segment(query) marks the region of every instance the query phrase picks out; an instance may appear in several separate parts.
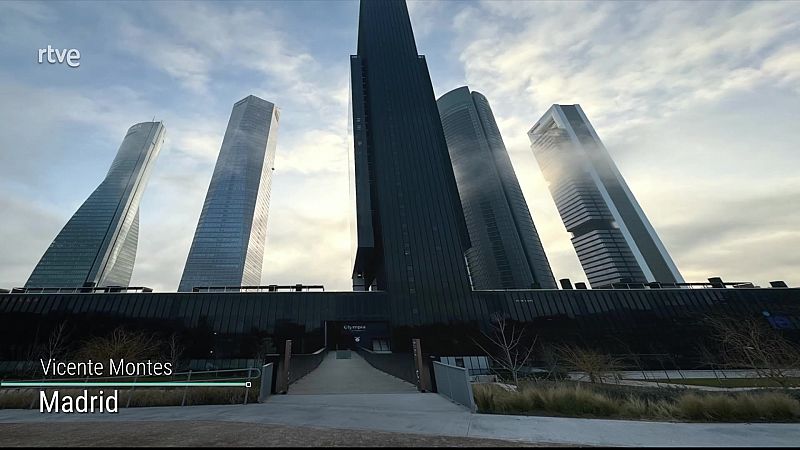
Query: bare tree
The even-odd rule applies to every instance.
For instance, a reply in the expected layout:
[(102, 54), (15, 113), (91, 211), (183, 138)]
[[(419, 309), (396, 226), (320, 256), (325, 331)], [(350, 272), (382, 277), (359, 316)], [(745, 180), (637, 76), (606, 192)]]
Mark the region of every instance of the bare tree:
[(41, 369), (38, 359), (44, 360), (46, 362), (51, 359), (58, 359), (63, 358), (66, 351), (70, 333), (67, 327), (67, 322), (61, 322), (51, 330), (46, 343), (33, 345), (29, 351), (27, 356), (27, 360), (34, 363), (26, 371), (30, 371), (31, 374), (34, 374)]
[(529, 363), (533, 355), (538, 336), (527, 339), (524, 328), (518, 327), (516, 323), (509, 324), (508, 320), (502, 316), (494, 316), (491, 322), (491, 333), (482, 332), (483, 336), (488, 340), (492, 349), (488, 349), (476, 340), (475, 344), (500, 367), (511, 374), (515, 386), (519, 384), (519, 376), (521, 369)]
[(800, 352), (796, 346), (782, 337), (779, 333), (760, 322), (750, 319), (718, 318), (707, 318), (715, 339), (719, 345), (719, 354), (723, 367), (753, 370), (759, 378), (767, 378), (783, 388), (791, 384), (789, 377), (795, 369), (800, 368)]
[(154, 334), (142, 331), (128, 330), (123, 327), (118, 327), (108, 336), (97, 337), (86, 340), (78, 353), (82, 359), (123, 359), (131, 361), (142, 360), (155, 357), (159, 352), (159, 342)]
[(705, 343), (702, 343), (697, 346), (697, 353), (698, 353), (701, 365), (705, 365), (710, 367), (718, 384), (721, 385), (721, 382), (718, 369), (720, 368), (718, 357)]
[(166, 357), (172, 365), (173, 371), (176, 371), (180, 362), (180, 358), (181, 358), (185, 349), (182, 345), (178, 337), (177, 333), (173, 333), (167, 341), (166, 344), (167, 347), (166, 352)]
[(607, 379), (611, 379), (618, 380), (617, 371), (622, 370), (622, 364), (620, 360), (609, 355), (596, 352), (592, 350), (575, 345), (563, 345), (556, 348), (556, 352), (559, 358), (565, 362), (567, 367), (571, 370), (583, 372), (589, 377), (590, 382), (594, 383), (598, 382), (602, 383)]

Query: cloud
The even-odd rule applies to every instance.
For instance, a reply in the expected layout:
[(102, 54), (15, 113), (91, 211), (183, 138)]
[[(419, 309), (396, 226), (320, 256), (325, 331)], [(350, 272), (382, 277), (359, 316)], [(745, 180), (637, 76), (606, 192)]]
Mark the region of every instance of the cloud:
[[(789, 2), (710, 2), (687, 4), (671, 2), (485, 2), (460, 4), (433, 19), (446, 30), (430, 39), (451, 39), (470, 88), (484, 93), (489, 99), (557, 277), (584, 278), (545, 183), (533, 159), (525, 133), (552, 103), (581, 104), (674, 258), (689, 280), (730, 273), (762, 282), (778, 273), (797, 285), (800, 267), (787, 251), (796, 240), (792, 225), (793, 216), (784, 212), (788, 200), (775, 193), (796, 185), (792, 167), (799, 167), (798, 141), (787, 118), (800, 114), (800, 54), (798, 50), (800, 11)], [(759, 185), (769, 185), (770, 191), (760, 192)], [(790, 244), (783, 249), (778, 242)]]
[[(476, 7), (466, 8), (453, 19), (456, 38), (461, 44), (461, 58), (470, 82), (500, 98), (515, 97), (520, 112), (534, 110), (540, 114), (552, 103), (579, 103), (592, 109), (594, 122), (613, 133), (622, 133), (631, 121), (654, 120), (716, 98), (769, 81), (772, 74), (760, 67), (779, 48), (799, 36), (796, 25), (800, 20), (800, 12), (789, 3), (763, 2), (749, 4), (713, 2), (690, 7), (664, 1), (656, 4), (628, 3), (531, 3), (485, 2)], [(783, 61), (773, 61), (773, 67), (780, 67)]]
[(794, 89), (800, 94), (800, 46), (794, 46), (792, 47), (786, 47), (773, 54), (764, 60), (761, 67), (762, 71), (778, 81), (794, 87)]

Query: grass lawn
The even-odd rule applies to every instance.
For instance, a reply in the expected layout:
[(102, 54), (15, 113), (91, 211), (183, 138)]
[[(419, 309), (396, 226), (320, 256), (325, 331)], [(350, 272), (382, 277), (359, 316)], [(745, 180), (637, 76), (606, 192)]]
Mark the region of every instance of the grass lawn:
[[(656, 381), (662, 383), (678, 384), (715, 387), (731, 388), (742, 387), (782, 387), (773, 380), (762, 378), (722, 378), (718, 379), (712, 378), (705, 378), (683, 379), (676, 378), (668, 380), (667, 379), (649, 380), (647, 381)], [(800, 387), (800, 378), (787, 378), (788, 385), (793, 386)]]

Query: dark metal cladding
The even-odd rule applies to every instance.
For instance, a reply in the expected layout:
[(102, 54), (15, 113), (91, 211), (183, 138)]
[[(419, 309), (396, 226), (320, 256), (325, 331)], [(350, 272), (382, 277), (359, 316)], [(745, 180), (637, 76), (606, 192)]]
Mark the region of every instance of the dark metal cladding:
[[(351, 72), (358, 229), (358, 247), (353, 276), (355, 288), (388, 291), (398, 300), (398, 307), (413, 320), (424, 320), (426, 315), (443, 313), (456, 316), (454, 299), (471, 295), (464, 254), (469, 245), (469, 239), (425, 58), (417, 53), (407, 9), (404, 0), (370, 0), (360, 4), (358, 54), (351, 57)], [(420, 299), (418, 308), (400, 306), (408, 299)]]
[[(106, 334), (118, 326), (157, 331), (166, 336), (176, 332), (190, 341), (189, 358), (200, 358), (212, 348), (219, 358), (254, 357), (250, 345), (268, 336), (277, 342), (287, 339), (304, 352), (312, 352), (324, 345), (326, 329), (341, 323), (372, 323), (387, 331), (393, 351), (407, 351), (412, 338), (421, 338), (428, 352), (462, 355), (470, 351), (471, 339), (487, 328), (492, 316), (499, 315), (521, 324), (547, 344), (575, 342), (615, 353), (666, 354), (685, 359), (684, 367), (691, 367), (700, 343), (708, 341), (711, 331), (705, 322), (706, 317), (726, 317), (757, 320), (795, 342), (800, 342), (800, 288), (762, 289), (727, 288), (718, 289), (548, 290), (474, 291), (471, 297), (452, 301), (455, 315), (440, 307), (422, 323), (402, 308), (426, 310), (427, 299), (398, 299), (385, 292), (145, 293), (49, 294), (0, 294), (0, 360), (18, 360), (26, 357), (32, 345), (47, 339), (53, 327), (65, 322), (77, 337)], [(475, 321), (466, 311), (475, 307), (483, 318)]]

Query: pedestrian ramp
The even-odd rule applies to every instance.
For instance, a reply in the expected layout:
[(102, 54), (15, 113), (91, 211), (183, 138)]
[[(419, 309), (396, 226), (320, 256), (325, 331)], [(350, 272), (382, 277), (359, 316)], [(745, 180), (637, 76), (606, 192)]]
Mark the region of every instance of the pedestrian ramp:
[(331, 394), (409, 394), (418, 393), (416, 386), (373, 367), (356, 352), (344, 351), (330, 351), (316, 369), (292, 384), (288, 390), (288, 395)]

